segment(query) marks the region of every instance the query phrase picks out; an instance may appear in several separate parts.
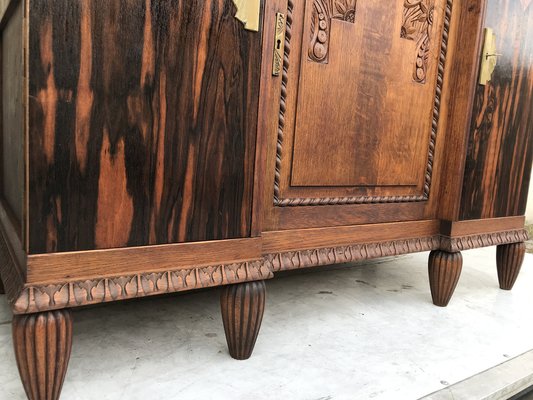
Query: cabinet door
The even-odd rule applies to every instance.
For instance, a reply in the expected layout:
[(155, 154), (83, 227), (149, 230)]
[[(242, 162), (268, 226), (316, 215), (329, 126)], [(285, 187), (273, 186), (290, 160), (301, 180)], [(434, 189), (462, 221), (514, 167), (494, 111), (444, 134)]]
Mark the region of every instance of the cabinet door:
[[(281, 89), (271, 99), (277, 102), (279, 114), (271, 116), (277, 120), (276, 151), (268, 154), (270, 166), (275, 156), (275, 168), (272, 186), (266, 191), (274, 190), (267, 203), (270, 207), (287, 208), (363, 205), (376, 207), (351, 208), (343, 220), (322, 222), (327, 225), (375, 221), (370, 215), (386, 220), (422, 218), (429, 214), (427, 204), (435, 189), (436, 166), (434, 162), (439, 142), (442, 94), (444, 83), (448, 36), (452, 15), (452, 0), (361, 1), (355, 0), (289, 0), (286, 9), (287, 23), (283, 75), (280, 79)], [(321, 215), (329, 212), (322, 207)], [(276, 227), (272, 217), (270, 227)]]

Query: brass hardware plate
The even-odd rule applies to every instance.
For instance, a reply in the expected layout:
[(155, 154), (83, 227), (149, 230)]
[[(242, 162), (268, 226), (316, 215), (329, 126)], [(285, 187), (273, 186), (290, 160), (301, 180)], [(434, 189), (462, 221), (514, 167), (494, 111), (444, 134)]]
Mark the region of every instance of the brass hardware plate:
[(260, 11), (260, 0), (232, 0), (237, 10), (235, 17), (244, 24), (245, 29), (256, 32), (259, 31)]
[(285, 45), (286, 19), (285, 14), (281, 13), (277, 13), (276, 17), (275, 38), (273, 56), (273, 76), (278, 76), (281, 74), (283, 66), (283, 61)]
[(501, 54), (497, 54), (496, 49), (496, 36), (493, 31), (493, 30), (489, 28), (485, 28), (484, 37), (484, 42), (481, 60), (481, 64), (479, 78), (479, 85), (486, 85), (491, 79), (493, 73), (497, 64), (497, 57)]

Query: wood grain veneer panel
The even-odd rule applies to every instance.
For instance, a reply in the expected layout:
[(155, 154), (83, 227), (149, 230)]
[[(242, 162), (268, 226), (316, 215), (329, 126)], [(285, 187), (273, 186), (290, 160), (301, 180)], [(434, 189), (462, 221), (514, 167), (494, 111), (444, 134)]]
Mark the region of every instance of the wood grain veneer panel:
[(23, 90), (24, 74), (23, 51), (23, 2), (19, 1), (7, 21), (1, 33), (2, 45), (1, 61), (2, 75), (2, 109), (2, 129), (1, 133), (2, 163), (1, 167), (2, 191), (3, 197), (9, 206), (10, 210), (18, 221), (19, 229), (23, 218), (24, 190), (24, 113)]
[(298, 206), (427, 201), (429, 195), (438, 145), (436, 136), (440, 126), (440, 108), (447, 51), (447, 43), (452, 11), (452, 1), (440, 0), (406, 1), (393, 4), (378, 2), (308, 0), (304, 2), (288, 1), (284, 69), (281, 81), (274, 189), (274, 203), (278, 206)]
[[(298, 80), (298, 95), (294, 139), (294, 153), (292, 165), (291, 186), (416, 186), (421, 184), (428, 158), (427, 151), (432, 124), (432, 111), (435, 94), (435, 83), (441, 37), (445, 1), (423, 0), (421, 6), (407, 7), (401, 2), (369, 2), (350, 0), (329, 1), (313, 0), (305, 2), (305, 13), (297, 15), (304, 27), (302, 43), (303, 48)], [(329, 41), (328, 62), (315, 62), (307, 53), (309, 32), (318, 31), (318, 37), (312, 44), (320, 44), (320, 34), (326, 32)], [(427, 39), (428, 59), (425, 64), (429, 70), (422, 74), (419, 84), (414, 84), (414, 62), (424, 35)], [(406, 20), (405, 14), (411, 12), (426, 25)], [(313, 26), (322, 24), (331, 17), (328, 30), (321, 31)], [(353, 7), (354, 13), (341, 13), (343, 9), (349, 10)], [(333, 4), (331, 13), (326, 6), (320, 4)], [(344, 4), (342, 8), (334, 3)]]
[(253, 260), (258, 260), (261, 256), (261, 238), (247, 238), (216, 241), (173, 244), (127, 248), (107, 249), (88, 251), (70, 252), (30, 255), (27, 261), (27, 282), (31, 284), (49, 282), (82, 279), (97, 276), (120, 276), (151, 272), (158, 272), (172, 270), (189, 269), (200, 266), (228, 264)]
[(492, 80), (487, 86), (477, 85), (463, 188), (461, 212), (461, 219), (473, 219), (523, 215), (525, 212), (533, 155), (533, 7), (532, 3), (508, 0), (489, 0), (487, 8), (485, 26), (493, 28), (497, 38), (498, 61)]
[(455, 237), (487, 233), (507, 231), (523, 229), (525, 222), (525, 216), (515, 216), (513, 217), (506, 217), (490, 219), (469, 220), (457, 221), (441, 221), (441, 233), (446, 236)]
[(368, 243), (371, 242), (390, 241), (413, 238), (430, 237), (439, 234), (439, 220), (428, 220), (426, 221), (419, 221), (377, 224), (346, 226), (339, 226), (328, 228), (300, 229), (295, 230), (266, 232), (263, 235), (263, 243), (262, 250), (263, 254), (321, 248), (335, 246), (343, 246)]
[(246, 31), (234, 17), (235, 9), (232, 1), (166, 0), (30, 0), (30, 253), (43, 253), (246, 237), (250, 235), (254, 156), (260, 67), (260, 34)]

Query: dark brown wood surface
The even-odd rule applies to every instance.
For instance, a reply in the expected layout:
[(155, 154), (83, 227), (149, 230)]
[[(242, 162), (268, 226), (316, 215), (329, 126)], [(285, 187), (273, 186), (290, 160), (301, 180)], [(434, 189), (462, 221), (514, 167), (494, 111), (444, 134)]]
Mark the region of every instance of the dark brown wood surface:
[(485, 26), (493, 28), (497, 39), (498, 63), (491, 82), (486, 86), (477, 86), (463, 188), (461, 219), (491, 218), (524, 214), (526, 205), (533, 154), (533, 3), (529, 1), (507, 0), (488, 0)]
[(442, 307), (446, 307), (449, 303), (459, 280), (461, 274), (463, 261), (461, 252), (457, 252), (451, 253), (439, 250), (435, 250), (430, 253), (428, 264), (429, 280), (433, 303), (437, 306)]
[(17, 363), (24, 388), (29, 400), (58, 400), (60, 395), (70, 357), (72, 344), (72, 318), (70, 310), (62, 310), (58, 311), (48, 312), (13, 317), (13, 339)]
[(222, 288), (221, 297), (221, 311), (228, 347), (231, 356), (238, 360), (245, 360), (251, 357), (259, 332), (264, 312), (266, 293), (266, 286), (264, 281), (256, 281), (226, 286)]
[(29, 70), (30, 74), (30, 253), (93, 249), (245, 237), (250, 236), (254, 161), (260, 66), (260, 34), (243, 30), (242, 24), (234, 18), (235, 8), (232, 1), (166, 0), (30, 0)]
[(511, 290), (513, 287), (518, 277), (523, 263), (526, 251), (526, 245), (524, 242), (515, 243), (497, 246), (497, 269), (500, 288), (504, 290)]

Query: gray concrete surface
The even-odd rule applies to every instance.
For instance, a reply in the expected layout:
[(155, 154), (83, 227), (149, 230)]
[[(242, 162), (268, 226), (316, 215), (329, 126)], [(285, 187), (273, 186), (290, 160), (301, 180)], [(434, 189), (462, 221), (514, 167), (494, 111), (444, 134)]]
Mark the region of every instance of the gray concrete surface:
[(506, 400), (512, 398), (520, 397), (520, 400), (533, 400), (529, 395), (523, 396), (521, 394), (533, 385), (533, 349), (519, 356), (480, 373), (423, 398), (422, 400)]
[[(523, 271), (514, 291), (505, 292), (498, 289), (495, 266), (495, 248), (464, 252), (464, 271), (449, 308), (438, 308), (431, 305), (427, 277), (427, 252), (398, 258), (289, 275), (267, 282), (267, 309), (254, 354), (249, 361), (233, 361), (227, 353), (216, 290), (116, 304), (75, 311), (74, 346), (62, 398), (67, 400), (206, 399), (269, 399), (321, 400), (332, 399), (417, 399), (472, 376), (533, 349), (533, 319), (530, 314), (533, 301), (533, 255), (527, 255)], [(21, 400), (25, 398), (19, 380), (12, 349), (10, 315), (4, 297), (0, 297), (0, 400)]]

